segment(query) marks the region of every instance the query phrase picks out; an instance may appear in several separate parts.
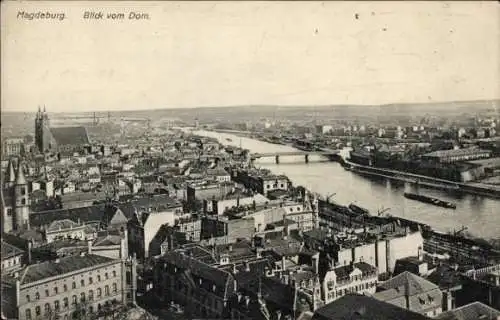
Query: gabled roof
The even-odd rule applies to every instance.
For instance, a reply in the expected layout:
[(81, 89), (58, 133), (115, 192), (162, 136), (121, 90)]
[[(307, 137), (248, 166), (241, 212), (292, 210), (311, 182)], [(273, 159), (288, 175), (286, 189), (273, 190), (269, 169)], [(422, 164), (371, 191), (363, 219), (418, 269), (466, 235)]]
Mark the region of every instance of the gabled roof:
[(58, 145), (84, 145), (89, 144), (89, 140), (86, 128), (81, 126), (76, 126), (74, 127), (58, 127), (50, 128), (50, 132), (51, 132)]
[(174, 265), (178, 268), (183, 270), (183, 272), (191, 274), (198, 278), (206, 280), (214, 284), (219, 288), (223, 290), (222, 295), (227, 299), (233, 292), (234, 287), (233, 283), (234, 279), (230, 273), (210, 266), (176, 250), (168, 252), (161, 258), (161, 260)]
[(335, 301), (320, 308), (316, 311), (312, 319), (315, 320), (429, 320), (430, 318), (420, 314), (380, 301), (368, 296), (353, 294), (348, 294)]
[(403, 288), (402, 292), (404, 295), (411, 296), (420, 294), (428, 292), (439, 288), (438, 286), (431, 282), (419, 276), (415, 275), (410, 272), (406, 271), (380, 284), (379, 287), (386, 290), (393, 289), (399, 289)]
[(32, 265), (25, 268), (24, 271), (20, 272), (21, 276), (20, 284), (25, 284), (34, 282), (55, 276), (64, 274), (86, 268), (108, 263), (114, 260), (110, 258), (91, 254), (90, 255), (78, 256), (70, 256), (62, 258), (58, 262), (54, 261), (50, 261)]
[(21, 255), (25, 252), (24, 251), (8, 243), (3, 240), (1, 240), (1, 256), (2, 260)]
[(479, 319), (484, 320), (497, 320), (500, 315), (500, 311), (495, 309), (480, 302), (474, 302), (453, 310), (447, 311), (439, 315), (436, 319), (449, 320), (475, 320)]

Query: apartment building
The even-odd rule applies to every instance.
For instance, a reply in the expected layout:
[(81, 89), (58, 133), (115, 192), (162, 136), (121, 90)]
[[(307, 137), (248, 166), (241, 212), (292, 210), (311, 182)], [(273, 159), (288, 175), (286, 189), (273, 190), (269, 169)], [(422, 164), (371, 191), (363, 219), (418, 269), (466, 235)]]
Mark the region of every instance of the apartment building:
[(113, 312), (114, 307), (133, 302), (135, 298), (136, 282), (136, 259), (113, 259), (97, 255), (83, 253), (79, 255), (70, 256), (28, 266), (18, 272), (12, 277), (4, 277), (2, 295), (7, 295), (10, 305), (1, 304), (13, 312), (10, 316), (21, 320), (42, 319), (71, 319), (83, 314), (93, 315), (97, 317), (104, 316), (106, 312)]

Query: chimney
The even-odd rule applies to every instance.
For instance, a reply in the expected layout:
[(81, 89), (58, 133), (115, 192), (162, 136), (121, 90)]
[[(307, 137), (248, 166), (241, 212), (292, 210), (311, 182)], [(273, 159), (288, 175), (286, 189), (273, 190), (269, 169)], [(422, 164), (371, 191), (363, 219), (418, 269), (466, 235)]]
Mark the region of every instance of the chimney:
[(231, 252), (233, 251), (233, 248), (231, 243), (228, 247), (228, 251)]
[(284, 255), (282, 256), (281, 267), (282, 271), (284, 272), (286, 268), (286, 260)]
[(417, 256), (419, 261), (423, 261), (422, 247), (420, 246), (419, 245), (418, 250)]
[(60, 259), (58, 258), (56, 258), (54, 262), (57, 264), (60, 263)]
[(80, 252), (80, 256), (83, 257), (86, 255), (86, 252)]
[(312, 260), (315, 273), (317, 276), (319, 273), (319, 253), (317, 253), (313, 255)]
[(32, 262), (32, 242), (31, 238), (28, 242), (28, 264), (31, 264)]
[(92, 240), (87, 240), (87, 253), (90, 254), (92, 253)]

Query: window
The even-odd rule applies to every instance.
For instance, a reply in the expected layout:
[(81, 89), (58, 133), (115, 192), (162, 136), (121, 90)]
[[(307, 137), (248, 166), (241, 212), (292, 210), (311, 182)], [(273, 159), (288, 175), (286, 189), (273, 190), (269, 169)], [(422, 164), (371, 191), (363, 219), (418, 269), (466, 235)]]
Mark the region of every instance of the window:
[(59, 300), (56, 300), (54, 303), (54, 307), (55, 311), (59, 311), (60, 309)]
[(102, 296), (102, 292), (101, 288), (98, 288), (97, 291), (97, 298), (100, 298)]
[(26, 295), (26, 301), (29, 302), (30, 302), (30, 295)]
[(47, 290), (49, 289), (45, 290), (45, 294), (47, 298), (49, 295), (49, 290)]
[(72, 305), (76, 305), (77, 303), (77, 297), (78, 296), (74, 295), (72, 297)]
[(89, 306), (89, 313), (92, 314), (93, 312), (93, 306)]
[(50, 310), (51, 308), (49, 303), (46, 303), (44, 307), (45, 314), (49, 314), (50, 312)]
[(113, 288), (113, 293), (116, 293), (117, 291), (117, 284), (115, 283), (114, 282), (112, 286)]
[(89, 277), (89, 284), (92, 284), (93, 282), (93, 278), (91, 277)]
[(85, 282), (83, 278), (81, 281), (81, 285), (82, 287), (85, 286)]
[(116, 277), (116, 271), (113, 271), (113, 277)]
[(26, 309), (25, 314), (25, 318), (28, 320), (32, 319), (31, 318), (31, 309)]
[(8, 208), (7, 210), (7, 214), (8, 216), (12, 216), (13, 211), (12, 208)]
[(105, 273), (105, 278), (108, 279), (109, 279), (109, 277), (108, 273)]
[(107, 284), (105, 287), (105, 295), (108, 296), (109, 294), (109, 287)]
[(80, 300), (83, 304), (85, 301), (85, 294), (83, 291), (80, 295)]
[(65, 283), (63, 286), (63, 291), (66, 292), (67, 290), (67, 286)]
[(54, 294), (57, 295), (58, 293), (58, 287), (55, 287), (54, 290)]
[(101, 277), (99, 274), (97, 277), (97, 281), (100, 282), (101, 281)]
[(40, 298), (40, 296), (38, 292), (36, 292), (35, 295), (35, 300), (39, 300)]
[(69, 302), (68, 303), (68, 299), (66, 296), (63, 300), (64, 308), (68, 308)]
[(93, 290), (89, 290), (88, 297), (89, 301), (92, 301), (93, 299)]
[(76, 282), (72, 282), (72, 289), (76, 289)]
[(35, 311), (36, 316), (40, 316), (41, 314), (41, 310), (40, 306), (36, 306)]

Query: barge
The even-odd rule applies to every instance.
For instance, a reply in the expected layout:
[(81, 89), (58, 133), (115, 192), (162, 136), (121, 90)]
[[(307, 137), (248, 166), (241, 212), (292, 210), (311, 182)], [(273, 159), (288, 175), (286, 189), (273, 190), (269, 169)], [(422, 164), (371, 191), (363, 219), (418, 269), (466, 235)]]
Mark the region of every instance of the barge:
[(410, 193), (404, 193), (405, 198), (422, 202), (430, 204), (441, 207), (452, 209), (456, 209), (456, 205), (450, 202), (444, 201), (436, 198)]

